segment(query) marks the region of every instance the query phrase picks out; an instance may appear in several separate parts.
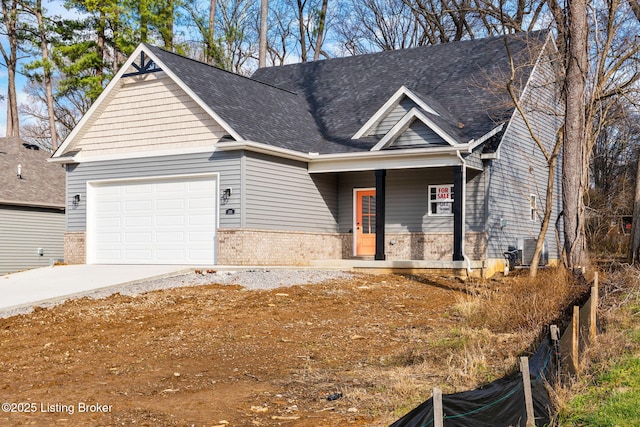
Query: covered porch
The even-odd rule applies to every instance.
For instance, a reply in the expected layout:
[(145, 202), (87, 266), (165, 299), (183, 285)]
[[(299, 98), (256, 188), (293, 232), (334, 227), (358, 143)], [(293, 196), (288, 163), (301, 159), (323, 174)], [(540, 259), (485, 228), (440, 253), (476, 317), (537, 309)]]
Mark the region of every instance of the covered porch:
[(361, 159), (350, 161), (343, 156), (335, 162), (309, 162), (309, 171), (312, 175), (325, 174), (335, 175), (338, 190), (337, 211), (338, 232), (342, 237), (342, 256), (338, 259), (312, 260), (311, 265), (360, 269), (445, 270), (483, 270), (486, 257), (487, 234), (484, 229), (486, 214), (485, 202), (486, 188), (482, 167), (470, 167), (468, 162), (454, 151), (441, 156), (420, 155), (369, 164)]

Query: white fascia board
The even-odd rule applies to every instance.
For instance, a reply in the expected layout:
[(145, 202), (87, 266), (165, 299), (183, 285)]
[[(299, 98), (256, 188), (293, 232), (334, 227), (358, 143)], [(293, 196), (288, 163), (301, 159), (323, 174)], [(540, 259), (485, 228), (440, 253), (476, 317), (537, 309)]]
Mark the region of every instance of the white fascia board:
[(172, 149), (129, 152), (121, 152), (110, 154), (86, 155), (80, 152), (72, 157), (67, 157), (51, 158), (47, 160), (52, 163), (68, 164), (75, 163), (86, 163), (104, 161), (132, 159), (186, 154), (205, 153), (212, 153), (217, 149), (213, 143), (211, 146)]
[[(52, 156), (53, 159), (60, 158), (67, 148), (81, 131), (99, 107), (116, 87), (118, 87), (122, 77), (136, 60), (140, 57), (141, 52), (144, 51), (147, 56), (182, 89), (222, 127), (227, 132), (236, 140), (244, 139), (236, 132), (204, 102), (178, 77), (151, 52), (141, 43), (130, 56), (90, 108), (61, 145)], [(62, 161), (62, 163), (70, 163), (67, 161)]]
[(405, 86), (401, 86), (376, 112), (360, 129), (351, 139), (359, 139), (366, 135), (377, 122), (387, 115), (395, 106), (399, 104), (403, 96), (406, 96), (423, 109), (428, 112), (435, 115), (440, 115), (429, 106), (413, 92)]
[(476, 140), (473, 140), (469, 141), (471, 151), (484, 142), (498, 133), (504, 128), (505, 124), (503, 123), (498, 126), (487, 133)]
[(307, 154), (292, 150), (273, 146), (259, 142), (243, 140), (244, 141), (232, 141), (218, 142), (215, 146), (217, 150), (227, 151), (242, 150), (270, 155), (277, 157), (300, 161), (304, 162), (308, 162), (314, 158), (318, 157), (320, 155)]
[(358, 156), (329, 159), (323, 159), (319, 161), (310, 162), (308, 166), (309, 173), (347, 172), (358, 171), (368, 171), (380, 169), (401, 169), (424, 168), (453, 166), (460, 165), (460, 161), (455, 150), (447, 153), (423, 155), (385, 156)]
[(254, 141), (231, 141), (216, 143), (216, 149), (224, 151), (239, 150), (245, 150), (308, 163), (308, 172), (315, 173), (370, 170), (381, 169), (397, 169), (459, 165), (460, 161), (457, 156), (458, 150), (468, 150), (469, 144), (462, 144), (457, 147), (440, 147), (413, 149), (404, 149), (388, 151), (324, 154), (308, 154), (272, 146)]
[(452, 146), (459, 146), (460, 144), (453, 138), (445, 132), (432, 121), (421, 111), (414, 107), (403, 116), (370, 151), (379, 151), (391, 145), (412, 123), (416, 118), (422, 122), (437, 134), (444, 140)]

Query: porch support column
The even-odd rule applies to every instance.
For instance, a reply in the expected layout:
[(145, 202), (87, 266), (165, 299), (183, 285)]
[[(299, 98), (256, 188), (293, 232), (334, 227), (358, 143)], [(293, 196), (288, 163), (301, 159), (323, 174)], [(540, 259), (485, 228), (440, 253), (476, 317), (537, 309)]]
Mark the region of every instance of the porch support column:
[(454, 194), (453, 209), (454, 228), (453, 233), (453, 261), (460, 261), (464, 260), (463, 251), (464, 238), (463, 233), (463, 198), (464, 194), (463, 187), (463, 166), (453, 166), (454, 180), (454, 186), (453, 190)]
[(385, 204), (386, 194), (385, 192), (386, 170), (375, 170), (376, 182), (376, 244), (375, 260), (386, 260), (385, 249)]

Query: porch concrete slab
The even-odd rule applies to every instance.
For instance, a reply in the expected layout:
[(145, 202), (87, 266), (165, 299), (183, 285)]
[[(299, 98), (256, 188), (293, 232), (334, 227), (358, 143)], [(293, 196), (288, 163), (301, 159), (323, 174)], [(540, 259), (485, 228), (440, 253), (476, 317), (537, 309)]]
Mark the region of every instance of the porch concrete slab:
[(58, 302), (73, 297), (77, 297), (99, 289), (145, 281), (147, 280), (184, 274), (191, 271), (193, 267), (177, 265), (66, 265), (41, 268), (0, 276), (0, 318), (4, 312)]

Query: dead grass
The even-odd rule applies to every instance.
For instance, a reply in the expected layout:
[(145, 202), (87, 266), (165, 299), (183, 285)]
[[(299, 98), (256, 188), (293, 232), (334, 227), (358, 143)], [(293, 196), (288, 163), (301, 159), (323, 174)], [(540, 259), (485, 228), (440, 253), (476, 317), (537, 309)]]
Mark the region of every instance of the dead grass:
[(514, 333), (512, 332), (534, 333), (558, 318), (561, 312), (573, 301), (588, 289), (585, 285), (576, 284), (564, 269), (548, 269), (540, 271), (536, 279), (525, 276), (514, 277), (510, 276), (496, 282), (494, 286), (487, 286), (483, 283), (474, 284), (470, 285), (474, 291), (459, 297), (455, 308), (458, 314), (465, 318), (470, 327), (483, 327), (495, 332)]
[(600, 303), (598, 309), (598, 321), (599, 331), (596, 343), (583, 350), (580, 363), (581, 375), (577, 378), (564, 378), (563, 382), (556, 385), (551, 393), (558, 412), (558, 419), (554, 420), (554, 425), (564, 425), (559, 419), (566, 415), (569, 408), (569, 402), (587, 391), (592, 385), (596, 384), (599, 377), (613, 366), (625, 355), (640, 353), (640, 268), (627, 265), (611, 264), (608, 271), (601, 272)]

